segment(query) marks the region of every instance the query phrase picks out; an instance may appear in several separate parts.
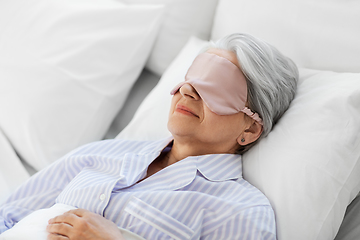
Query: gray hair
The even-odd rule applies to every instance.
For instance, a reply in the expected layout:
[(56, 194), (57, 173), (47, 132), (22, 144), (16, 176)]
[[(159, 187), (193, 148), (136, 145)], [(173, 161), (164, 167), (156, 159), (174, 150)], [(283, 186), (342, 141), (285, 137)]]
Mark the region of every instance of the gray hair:
[(247, 79), (248, 93), (247, 103), (249, 108), (259, 114), (263, 121), (263, 131), (258, 140), (253, 143), (241, 147), (236, 153), (242, 154), (252, 147), (258, 141), (262, 138), (266, 137), (280, 118), (288, 108), (295, 95), (297, 83), (299, 77), (298, 68), (292, 60), (285, 56), (274, 47), (262, 40), (256, 38), (248, 34), (240, 33), (233, 33), (215, 42), (211, 42), (200, 52), (204, 52), (212, 48), (227, 50), (235, 53), (241, 69)]

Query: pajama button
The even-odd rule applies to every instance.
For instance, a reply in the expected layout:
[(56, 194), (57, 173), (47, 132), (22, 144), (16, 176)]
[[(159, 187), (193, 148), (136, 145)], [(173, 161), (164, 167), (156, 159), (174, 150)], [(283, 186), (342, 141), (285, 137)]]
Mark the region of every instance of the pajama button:
[(105, 194), (101, 194), (100, 196), (100, 200), (103, 201), (107, 198), (106, 197)]

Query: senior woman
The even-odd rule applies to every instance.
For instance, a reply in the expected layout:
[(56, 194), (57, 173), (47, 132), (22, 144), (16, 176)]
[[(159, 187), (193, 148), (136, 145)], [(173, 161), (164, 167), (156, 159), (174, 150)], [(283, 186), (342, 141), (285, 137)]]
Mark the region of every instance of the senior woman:
[(232, 34), (211, 44), (198, 55), (189, 69), (184, 82), (180, 83), (171, 91), (173, 95), (168, 123), (168, 128), (173, 137), (153, 142), (114, 140), (106, 140), (88, 144), (75, 150), (35, 175), (15, 192), (0, 209), (0, 232), (6, 231), (28, 214), (40, 208), (48, 208), (57, 203), (67, 204), (77, 208), (51, 219), (47, 227), (48, 239), (124, 239), (118, 227), (128, 230), (146, 239), (276, 239), (275, 217), (269, 202), (262, 193), (242, 178), (241, 154), (245, 152), (261, 138), (266, 136), (288, 107), (295, 94), (298, 71), (294, 63), (270, 45), (247, 34)]

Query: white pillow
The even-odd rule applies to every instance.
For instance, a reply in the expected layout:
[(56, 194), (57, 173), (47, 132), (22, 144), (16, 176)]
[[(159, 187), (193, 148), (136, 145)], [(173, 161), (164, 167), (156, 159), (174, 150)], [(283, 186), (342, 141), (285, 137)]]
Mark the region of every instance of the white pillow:
[(126, 0), (127, 2), (132, 3), (161, 4), (165, 4), (165, 12), (161, 27), (150, 56), (146, 64), (147, 68), (157, 75), (161, 76), (183, 47), (191, 36), (193, 35), (205, 40), (209, 40), (214, 16), (218, 0)]
[(114, 117), (122, 106), (129, 91), (144, 66), (160, 24), (163, 7), (154, 5), (136, 6), (125, 4), (115, 0), (6, 0), (0, 2), (0, 126), (22, 158), (38, 170), (62, 156), (79, 145), (102, 138)]
[(269, 198), (276, 213), (279, 240), (291, 239), (296, 240), (323, 240), (334, 239), (342, 221), (346, 208), (355, 197), (360, 190), (360, 73), (340, 73), (300, 69), (300, 78), (297, 94), (289, 109), (269, 135), (247, 153), (244, 156), (244, 178), (258, 188)]
[[(278, 240), (293, 240), (334, 239), (343, 218), (347, 206), (360, 190), (360, 92), (360, 73), (340, 73), (300, 69), (300, 78), (297, 94), (289, 109), (268, 136), (244, 155), (244, 178), (266, 194), (275, 210), (278, 229)], [(153, 139), (169, 136), (166, 126), (171, 97), (169, 93), (173, 86), (183, 80), (187, 69), (205, 42), (197, 39), (191, 39), (179, 55), (166, 71), (158, 84), (140, 106), (133, 119), (127, 127), (119, 134), (117, 138), (140, 139)]]
[(359, 12), (360, 8), (360, 1), (349, 1), (329, 0), (325, 1), (303, 0), (275, 0), (271, 1), (265, 0), (250, 1), (240, 0), (219, 0), (219, 2), (213, 26), (211, 39), (215, 40), (234, 32), (246, 32), (263, 39), (271, 43), (275, 46), (283, 53), (293, 59), (300, 67), (341, 72), (360, 72), (360, 16)]

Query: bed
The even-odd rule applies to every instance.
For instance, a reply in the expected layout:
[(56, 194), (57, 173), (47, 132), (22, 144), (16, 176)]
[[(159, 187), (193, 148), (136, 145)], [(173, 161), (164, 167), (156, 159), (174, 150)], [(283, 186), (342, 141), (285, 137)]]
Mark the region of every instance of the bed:
[(296, 62), (300, 70), (300, 79), (297, 94), (289, 109), (267, 137), (244, 155), (244, 178), (263, 192), (269, 199), (275, 211), (279, 240), (354, 240), (360, 237), (360, 165), (360, 29), (359, 1), (271, 0), (243, 1), (239, 0), (9, 0), (0, 1), (0, 202), (4, 201), (14, 189), (31, 176), (71, 150), (88, 142), (111, 138), (138, 139), (156, 139), (170, 135), (165, 126), (171, 97), (169, 93), (173, 86), (182, 81), (187, 69), (203, 45), (233, 32), (246, 32), (268, 41)]

